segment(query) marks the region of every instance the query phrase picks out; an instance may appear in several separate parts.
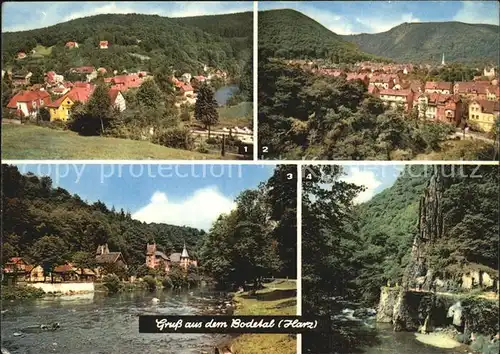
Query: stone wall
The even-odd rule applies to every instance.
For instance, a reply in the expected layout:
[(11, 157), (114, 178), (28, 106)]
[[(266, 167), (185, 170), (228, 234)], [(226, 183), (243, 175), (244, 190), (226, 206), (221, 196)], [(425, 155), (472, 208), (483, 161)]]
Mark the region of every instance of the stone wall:
[(73, 293), (77, 294), (94, 292), (94, 282), (64, 282), (62, 283), (30, 283), (29, 286), (41, 289), (47, 293), (51, 292), (56, 294), (56, 292), (68, 295)]

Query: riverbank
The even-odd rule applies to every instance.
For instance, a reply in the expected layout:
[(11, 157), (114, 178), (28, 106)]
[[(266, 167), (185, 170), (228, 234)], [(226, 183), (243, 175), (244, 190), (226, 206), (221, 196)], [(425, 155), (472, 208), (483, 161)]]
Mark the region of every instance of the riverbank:
[[(233, 315), (296, 315), (296, 306), (297, 302), (296, 287), (296, 282), (288, 280), (276, 280), (270, 283), (264, 284), (264, 289), (258, 290), (255, 295), (250, 295), (249, 292), (236, 293), (233, 298), (236, 308)], [(266, 354), (271, 352), (274, 354), (291, 354), (296, 352), (296, 336), (287, 334), (244, 334), (232, 339), (230, 347), (233, 354)]]
[(17, 300), (24, 299), (31, 299), (42, 298), (47, 294), (43, 290), (28, 286), (4, 286), (3, 284), (0, 298), (3, 301)]

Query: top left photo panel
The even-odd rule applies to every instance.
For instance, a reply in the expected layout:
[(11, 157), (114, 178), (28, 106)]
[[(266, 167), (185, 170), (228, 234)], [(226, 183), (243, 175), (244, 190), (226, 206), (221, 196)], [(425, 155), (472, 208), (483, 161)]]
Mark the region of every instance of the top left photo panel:
[(82, 2), (3, 2), (2, 8), (2, 160), (251, 160), (253, 156), (254, 135), (253, 116), (253, 2)]

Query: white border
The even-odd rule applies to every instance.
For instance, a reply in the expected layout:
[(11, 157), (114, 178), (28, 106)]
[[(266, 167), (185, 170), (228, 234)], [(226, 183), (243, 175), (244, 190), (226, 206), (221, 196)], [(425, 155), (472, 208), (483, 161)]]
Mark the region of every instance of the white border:
[[(297, 233), (297, 275), (296, 279), (297, 299), (297, 315), (300, 316), (302, 315), (302, 246), (302, 179), (302, 165), (298, 163), (297, 168), (297, 209), (296, 207), (297, 213), (296, 231)], [(302, 354), (302, 335), (297, 333), (296, 342), (296, 354)]]
[(254, 141), (253, 160), (258, 160), (258, 1), (254, 1), (253, 5), (253, 135)]

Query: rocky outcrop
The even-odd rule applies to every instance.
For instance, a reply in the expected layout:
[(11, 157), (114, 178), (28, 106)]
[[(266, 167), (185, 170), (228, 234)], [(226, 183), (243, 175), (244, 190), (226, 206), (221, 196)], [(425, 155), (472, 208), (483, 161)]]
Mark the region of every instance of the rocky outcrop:
[(382, 323), (392, 323), (395, 303), (397, 298), (399, 294), (399, 288), (382, 287), (381, 290), (380, 298), (377, 310), (377, 314), (376, 321)]
[(436, 241), (440, 239), (443, 233), (442, 204), (442, 200), (444, 188), (444, 178), (440, 169), (436, 166), (436, 170), (430, 179), (429, 183), (420, 201), (419, 211), (418, 232), (415, 236), (412, 248), (410, 262), (405, 271), (405, 276), (403, 280), (403, 287), (407, 288), (415, 288), (421, 290), (430, 290), (436, 288), (434, 272), (430, 263), (430, 252)]

